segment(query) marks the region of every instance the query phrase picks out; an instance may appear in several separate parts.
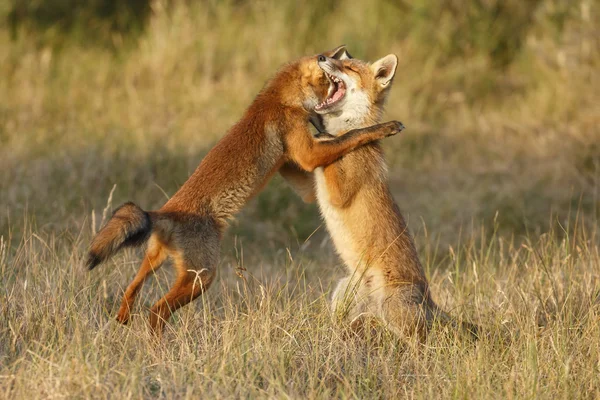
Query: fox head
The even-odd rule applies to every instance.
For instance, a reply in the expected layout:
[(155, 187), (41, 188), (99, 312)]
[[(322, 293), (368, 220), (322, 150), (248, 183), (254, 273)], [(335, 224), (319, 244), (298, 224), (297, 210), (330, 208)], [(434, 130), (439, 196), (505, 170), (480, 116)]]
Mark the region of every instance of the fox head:
[(321, 62), (328, 59), (333, 60), (338, 60), (349, 55), (344, 45), (317, 55), (302, 58), (285, 66), (274, 79), (272, 86), (278, 89), (283, 104), (302, 106), (309, 114), (314, 114), (316, 106), (326, 101), (333, 93), (334, 82), (330, 79), (325, 71), (321, 66)]
[(301, 107), (308, 113), (313, 124), (320, 118), (326, 123), (328, 133), (333, 134), (339, 133), (336, 127), (338, 122), (341, 129), (347, 130), (357, 127), (376, 123), (382, 114), (383, 106), (397, 67), (397, 57), (391, 54), (371, 64), (351, 57), (344, 45), (315, 56), (304, 57), (283, 67), (265, 89), (265, 93), (276, 92), (282, 104)]
[(319, 68), (324, 72), (329, 84), (327, 93), (322, 101), (315, 106), (314, 112), (320, 116), (324, 126), (330, 135), (335, 135), (349, 129), (379, 122), (385, 101), (394, 78), (398, 60), (396, 56), (392, 54), (386, 56), (371, 64), (351, 57), (344, 48), (333, 57), (322, 55), (318, 57)]

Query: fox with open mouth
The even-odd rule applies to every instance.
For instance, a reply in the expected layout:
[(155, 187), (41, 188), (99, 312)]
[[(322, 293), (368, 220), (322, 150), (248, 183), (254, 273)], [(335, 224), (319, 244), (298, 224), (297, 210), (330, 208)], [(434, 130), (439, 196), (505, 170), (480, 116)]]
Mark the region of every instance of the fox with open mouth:
[(276, 171), (310, 171), (329, 164), (364, 144), (398, 133), (401, 129), (400, 122), (392, 122), (349, 132), (340, 137), (323, 140), (313, 137), (308, 125), (311, 117), (326, 104), (334, 104), (340, 100), (340, 86), (329, 79), (319, 64), (320, 59), (340, 57), (344, 51), (344, 46), (317, 56), (305, 57), (282, 67), (257, 96), (241, 118), (204, 158), (195, 171), (182, 186), (158, 211), (146, 211), (132, 203), (127, 203), (116, 209), (111, 218), (92, 240), (88, 254), (87, 267), (92, 269), (123, 248), (147, 243), (144, 259), (137, 274), (125, 292), (117, 318), (122, 323), (128, 323), (135, 299), (145, 280), (171, 256), (177, 271), (177, 278), (170, 290), (150, 309), (150, 326), (156, 334), (161, 332), (165, 322), (175, 310), (189, 303), (208, 289), (214, 279), (219, 258), (220, 243), (228, 221), (244, 206), (249, 199), (260, 191)]
[[(428, 282), (418, 256), (412, 237), (388, 186), (387, 167), (382, 149), (378, 142), (372, 142), (342, 157), (334, 163), (316, 168), (313, 174), (299, 174), (290, 181), (306, 202), (316, 198), (327, 227), (338, 253), (346, 265), (349, 275), (338, 283), (332, 297), (332, 307), (335, 313), (342, 316), (357, 331), (364, 329), (364, 323), (371, 317), (379, 318), (397, 335), (404, 336), (416, 334), (423, 339), (434, 320), (454, 326), (472, 336), (477, 336), (478, 327), (467, 322), (460, 322), (440, 309), (432, 299)], [(344, 49), (338, 57), (322, 57), (318, 63), (331, 83), (326, 99), (315, 106), (317, 117), (315, 124), (322, 133), (316, 136), (326, 140), (335, 140), (343, 137), (348, 130), (362, 128), (379, 122), (396, 72), (398, 61), (393, 53), (371, 64), (351, 57)]]

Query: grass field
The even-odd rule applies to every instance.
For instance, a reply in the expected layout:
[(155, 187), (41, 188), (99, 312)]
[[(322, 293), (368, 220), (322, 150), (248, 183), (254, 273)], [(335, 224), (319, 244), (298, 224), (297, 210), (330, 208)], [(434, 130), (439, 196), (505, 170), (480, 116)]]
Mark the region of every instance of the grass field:
[[(351, 0), (294, 2), (250, 1), (154, 2), (146, 28), (135, 36), (113, 31), (83, 19), (67, 31), (54, 25), (8, 24), (12, 1), (0, 2), (0, 398), (426, 398), (600, 398), (600, 50), (600, 7), (595, 1), (474, 1), (356, 2)], [(157, 208), (174, 193), (213, 145), (240, 116), (267, 79), (286, 61), (345, 43), (354, 57), (372, 60), (393, 52), (400, 60), (385, 119), (400, 119), (409, 129), (384, 143), (390, 166), (390, 185), (413, 233), (437, 303), (450, 312), (481, 324), (490, 335), (473, 344), (439, 328), (423, 343), (399, 341), (382, 327), (377, 337), (349, 338), (330, 316), (326, 305), (333, 283), (344, 274), (315, 206), (302, 203), (278, 177), (233, 221), (223, 245), (218, 279), (206, 296), (176, 313), (160, 343), (153, 341), (146, 324), (149, 306), (163, 294), (173, 274), (166, 265), (143, 291), (131, 326), (120, 326), (114, 320), (122, 292), (137, 270), (140, 253), (124, 252), (90, 274), (81, 267), (90, 238), (116, 206), (129, 199), (147, 209)]]

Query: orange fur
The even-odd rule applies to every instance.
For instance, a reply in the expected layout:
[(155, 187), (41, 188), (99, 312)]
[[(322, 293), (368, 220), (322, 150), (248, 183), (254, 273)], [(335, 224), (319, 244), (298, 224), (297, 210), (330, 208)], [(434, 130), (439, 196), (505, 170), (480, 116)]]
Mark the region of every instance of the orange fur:
[[(378, 142), (373, 142), (355, 150), (329, 165), (319, 168), (315, 171), (316, 195), (322, 213), (337, 250), (351, 274), (339, 282), (333, 296), (333, 308), (345, 314), (354, 330), (368, 314), (381, 318), (391, 330), (402, 336), (415, 333), (422, 339), (435, 319), (452, 324), (457, 323), (436, 305), (431, 297), (427, 280), (421, 264), (411, 235), (387, 184), (387, 168), (382, 150)], [(359, 128), (377, 123), (381, 117), (385, 100), (395, 73), (397, 61), (396, 56), (390, 55), (371, 65), (356, 59), (327, 59), (323, 69), (345, 82), (346, 94), (342, 104), (321, 112), (321, 123), (330, 135), (339, 138), (349, 129)], [(476, 333), (476, 327), (463, 322), (462, 326), (472, 333)], [(312, 193), (304, 193), (305, 197), (310, 198)], [(302, 186), (307, 187), (307, 182), (301, 182)]]
[[(218, 262), (220, 241), (229, 219), (253, 196), (261, 190), (275, 172), (285, 165), (287, 169), (294, 165), (308, 171), (333, 162), (363, 144), (395, 134), (400, 131), (399, 123), (393, 122), (350, 132), (339, 138), (324, 143), (313, 138), (307, 125), (316, 104), (327, 95), (330, 83), (317, 63), (317, 56), (300, 59), (283, 67), (259, 94), (242, 117), (205, 157), (196, 170), (163, 207), (157, 211), (146, 212), (130, 202), (119, 209), (93, 240), (89, 250), (88, 267), (93, 268), (123, 247), (136, 245), (149, 239), (149, 245), (138, 274), (126, 290), (118, 316), (119, 322), (126, 323), (130, 317), (130, 310), (143, 283), (163, 262), (168, 256), (172, 256), (178, 274), (175, 284), (151, 309), (150, 324), (154, 332), (159, 333), (172, 312), (190, 302), (207, 290), (214, 279), (216, 266)], [(339, 48), (327, 54), (339, 52)]]

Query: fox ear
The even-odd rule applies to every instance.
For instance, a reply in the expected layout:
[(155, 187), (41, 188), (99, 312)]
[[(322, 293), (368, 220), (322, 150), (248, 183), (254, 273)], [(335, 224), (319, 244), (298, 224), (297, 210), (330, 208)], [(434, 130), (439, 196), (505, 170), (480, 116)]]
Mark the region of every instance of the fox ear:
[(382, 87), (386, 87), (390, 83), (393, 78), (395, 74), (398, 62), (397, 56), (393, 54), (390, 54), (386, 56), (375, 62), (371, 66), (373, 72), (377, 81)]
[(338, 60), (351, 59), (352, 57), (348, 52), (346, 49), (346, 45), (341, 45), (334, 49), (329, 51), (324, 52), (323, 55)]

